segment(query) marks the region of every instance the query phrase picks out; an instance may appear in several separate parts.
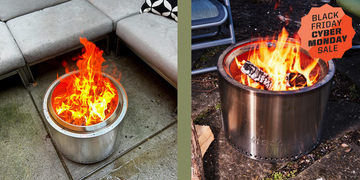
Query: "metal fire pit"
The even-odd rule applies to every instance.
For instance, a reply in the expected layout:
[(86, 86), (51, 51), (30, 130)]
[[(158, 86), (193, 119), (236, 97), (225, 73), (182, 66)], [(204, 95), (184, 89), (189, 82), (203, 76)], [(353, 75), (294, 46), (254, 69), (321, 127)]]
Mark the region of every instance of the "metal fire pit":
[[(249, 51), (255, 47), (251, 42), (255, 42), (260, 39), (251, 39), (251, 40), (239, 42), (227, 48), (221, 55), (218, 61), (219, 83), (222, 113), (223, 119), (223, 126), (227, 139), (241, 152), (249, 158), (261, 161), (274, 162), (294, 160), (312, 151), (319, 142), (323, 125), (323, 117), (325, 112), (331, 86), (331, 80), (335, 72), (335, 66), (332, 60), (327, 63), (320, 59), (318, 63), (321, 70), (321, 74), (319, 79), (314, 85), (297, 90), (287, 91), (270, 91), (253, 88), (242, 84), (236, 81), (232, 76), (230, 72), (230, 65), (236, 56)], [(305, 50), (301, 49), (300, 53), (308, 54)]]
[(108, 74), (102, 73), (102, 75), (110, 79), (110, 80), (117, 89), (118, 97), (118, 104), (116, 109), (113, 114), (104, 121), (90, 126), (79, 126), (68, 123), (62, 120), (54, 111), (51, 104), (51, 99), (54, 88), (60, 83), (59, 79), (63, 79), (73, 74), (79, 73), (75, 71), (68, 74), (63, 75), (52, 83), (46, 92), (44, 97), (43, 108), (44, 114), (47, 121), (50, 126), (50, 131), (55, 142), (61, 153), (70, 160), (80, 163), (88, 164), (98, 162), (106, 158), (112, 154), (119, 145), (119, 140), (118, 135), (120, 134), (119, 130), (121, 129), (123, 119), (127, 110), (128, 102), (127, 96), (125, 91), (121, 84)]

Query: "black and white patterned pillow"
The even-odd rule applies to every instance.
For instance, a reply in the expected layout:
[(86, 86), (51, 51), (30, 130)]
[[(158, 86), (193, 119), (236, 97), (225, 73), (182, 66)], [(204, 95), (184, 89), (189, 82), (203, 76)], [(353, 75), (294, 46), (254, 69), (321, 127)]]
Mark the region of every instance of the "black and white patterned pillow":
[(178, 21), (177, 13), (178, 11), (177, 0), (146, 0), (140, 10), (140, 13), (148, 13), (148, 12), (164, 16), (168, 18), (175, 19), (173, 20)]

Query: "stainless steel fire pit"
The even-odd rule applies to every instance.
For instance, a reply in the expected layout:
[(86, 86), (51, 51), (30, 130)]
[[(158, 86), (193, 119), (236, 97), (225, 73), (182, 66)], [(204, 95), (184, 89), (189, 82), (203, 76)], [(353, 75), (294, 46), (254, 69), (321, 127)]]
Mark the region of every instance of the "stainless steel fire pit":
[(108, 74), (102, 73), (102, 75), (110, 79), (110, 80), (116, 88), (118, 95), (118, 103), (116, 109), (113, 114), (104, 121), (94, 125), (88, 126), (79, 126), (68, 123), (59, 118), (52, 107), (51, 99), (54, 88), (60, 83), (60, 79), (64, 79), (73, 74), (78, 73), (78, 71), (75, 71), (68, 74), (63, 75), (52, 83), (46, 92), (43, 104), (43, 109), (45, 117), (49, 125), (52, 137), (54, 140), (61, 153), (69, 159), (76, 162), (88, 164), (98, 162), (110, 156), (119, 145), (119, 140), (118, 135), (120, 134), (119, 130), (121, 129), (123, 119), (127, 110), (128, 102), (127, 96), (125, 91), (121, 84)]
[[(249, 51), (257, 46), (250, 42), (255, 42), (259, 39), (251, 39), (251, 40), (239, 42), (227, 48), (221, 55), (218, 61), (219, 83), (223, 121), (223, 127), (227, 138), (240, 152), (249, 157), (256, 160), (272, 162), (285, 161), (297, 159), (310, 152), (319, 142), (323, 124), (323, 117), (325, 112), (331, 86), (331, 80), (335, 72), (334, 62), (330, 60), (327, 65), (323, 60), (319, 60), (318, 64), (321, 70), (321, 74), (319, 79), (314, 85), (297, 90), (287, 91), (270, 91), (253, 88), (242, 84), (236, 81), (232, 76), (230, 72), (230, 65), (236, 56)], [(308, 54), (305, 50), (301, 49), (300, 53)]]

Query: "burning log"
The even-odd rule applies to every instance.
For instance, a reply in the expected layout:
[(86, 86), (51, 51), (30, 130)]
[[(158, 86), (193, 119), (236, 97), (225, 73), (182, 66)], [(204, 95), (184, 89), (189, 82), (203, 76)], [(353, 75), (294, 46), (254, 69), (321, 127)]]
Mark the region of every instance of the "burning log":
[(286, 86), (289, 87), (306, 87), (307, 85), (307, 81), (304, 75), (300, 73), (287, 73), (286, 78)]
[(260, 83), (264, 85), (267, 89), (270, 89), (272, 86), (272, 80), (270, 76), (259, 68), (249, 61), (246, 61), (244, 65), (241, 68), (241, 72), (245, 74), (255, 81)]

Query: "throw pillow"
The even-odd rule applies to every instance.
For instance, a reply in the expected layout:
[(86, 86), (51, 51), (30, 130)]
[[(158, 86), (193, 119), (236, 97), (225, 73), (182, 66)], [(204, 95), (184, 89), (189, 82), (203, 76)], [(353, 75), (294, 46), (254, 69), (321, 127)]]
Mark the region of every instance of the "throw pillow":
[(178, 12), (177, 0), (146, 0), (140, 10), (140, 13), (153, 13), (159, 15), (161, 15), (168, 18), (173, 19), (176, 21), (177, 21), (177, 10)]

